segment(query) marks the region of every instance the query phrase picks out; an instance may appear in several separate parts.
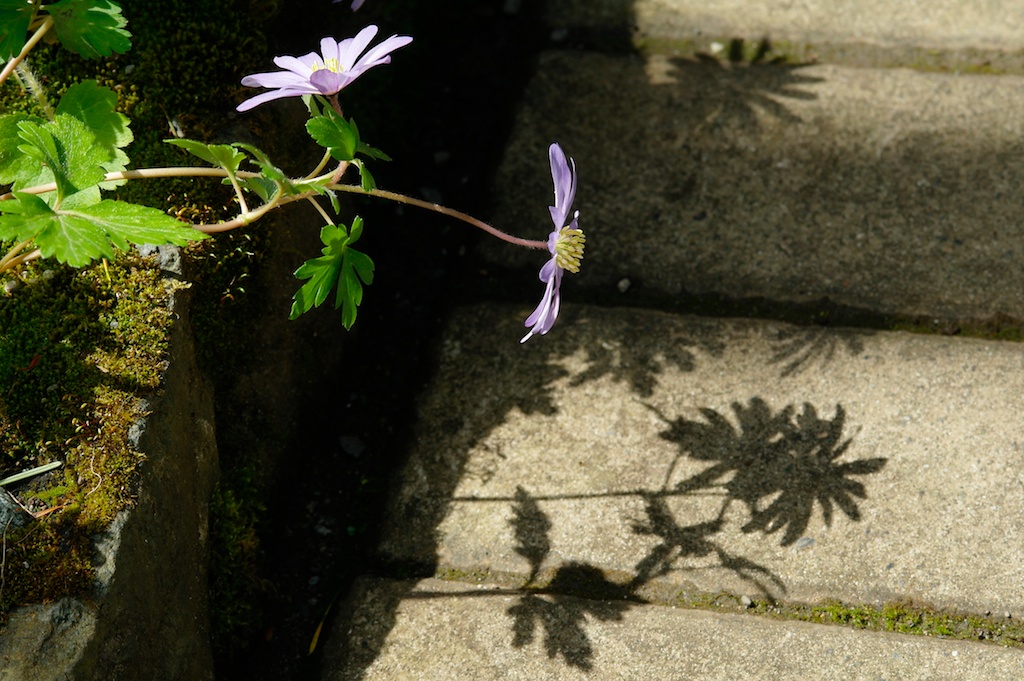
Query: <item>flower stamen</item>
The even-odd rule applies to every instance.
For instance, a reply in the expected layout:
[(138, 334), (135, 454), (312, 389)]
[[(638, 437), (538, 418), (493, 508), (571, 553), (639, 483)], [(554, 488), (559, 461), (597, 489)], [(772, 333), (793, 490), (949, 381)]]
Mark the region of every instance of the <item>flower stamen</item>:
[(311, 66), (311, 70), (314, 72), (325, 69), (335, 73), (342, 73), (342, 70), (337, 59), (331, 58), (327, 58), (323, 63), (317, 62)]
[(581, 229), (565, 226), (560, 231), (555, 246), (555, 262), (558, 267), (575, 274), (579, 271), (585, 245), (585, 236)]

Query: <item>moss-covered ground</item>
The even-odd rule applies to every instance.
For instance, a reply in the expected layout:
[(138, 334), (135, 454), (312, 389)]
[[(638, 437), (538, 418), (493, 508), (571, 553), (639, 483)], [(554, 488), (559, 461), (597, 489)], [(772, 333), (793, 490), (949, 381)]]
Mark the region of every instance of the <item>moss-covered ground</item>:
[[(10, 290), (0, 301), (0, 477), (51, 461), (62, 461), (63, 468), (11, 487), (17, 498), (40, 519), (24, 529), (5, 528), (0, 591), (0, 614), (22, 603), (44, 602), (87, 590), (93, 582), (91, 536), (134, 500), (137, 470), (144, 457), (130, 445), (129, 430), (146, 415), (146, 399), (156, 393), (167, 359), (171, 295), (179, 283), (163, 276), (155, 262), (132, 254), (75, 271), (46, 260), (2, 279)], [(134, 40), (130, 52), (97, 60), (82, 59), (54, 45), (39, 45), (27, 62), (53, 105), (70, 85), (91, 78), (118, 93), (118, 110), (130, 117), (135, 140), (127, 150), (134, 167), (193, 164), (189, 157), (162, 140), (180, 133), (206, 142), (223, 133), (227, 114), (239, 97), (241, 75), (265, 54), (262, 34), (253, 28), (254, 20), (276, 9), (276, 2), (124, 0), (121, 4)], [(118, 189), (116, 197), (149, 205), (194, 222), (213, 222), (230, 214), (231, 193), (216, 183), (181, 180), (133, 182)], [(250, 251), (245, 237), (232, 237), (192, 249), (192, 260), (201, 272), (216, 272), (217, 296), (240, 294)], [(25, 110), (42, 115), (39, 103), (13, 77), (0, 87), (0, 112)], [(246, 539), (232, 529), (225, 542), (245, 546)], [(232, 519), (230, 497), (214, 503)]]

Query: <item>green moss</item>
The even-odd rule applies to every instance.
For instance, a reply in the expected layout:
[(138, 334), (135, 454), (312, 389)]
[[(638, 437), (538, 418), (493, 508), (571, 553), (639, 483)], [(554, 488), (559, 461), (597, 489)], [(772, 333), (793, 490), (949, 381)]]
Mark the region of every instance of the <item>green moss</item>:
[(129, 445), (128, 430), (145, 415), (145, 399), (158, 390), (160, 373), (166, 366), (167, 337), (172, 319), (167, 305), (175, 285), (164, 280), (155, 264), (138, 256), (127, 255), (117, 262), (75, 271), (38, 264), (29, 269), (18, 288), (0, 303), (0, 466), (5, 474), (59, 459), (65, 466), (12, 489), (29, 509), (43, 516), (36, 524), (8, 535), (6, 561), (25, 568), (8, 572), (0, 599), (0, 611), (22, 603), (53, 599), (81, 591), (89, 585), (92, 577), (90, 537), (111, 521), (116, 513), (132, 503), (133, 479), (143, 456)]
[(746, 607), (734, 597), (720, 595), (709, 603), (698, 598), (683, 598), (679, 606), (735, 612), (738, 607), (750, 613), (779, 619), (848, 626), (859, 629), (915, 635), (942, 637), (963, 640), (994, 642), (1005, 646), (1024, 647), (1024, 623), (1005, 617), (964, 613), (951, 610), (942, 610), (906, 601), (891, 602), (880, 606), (848, 604), (833, 600), (817, 604), (782, 603), (771, 600), (753, 600)]
[[(22, 566), (8, 571), (0, 595), (0, 612), (22, 603), (52, 600), (90, 588), (92, 577), (90, 538), (131, 502), (141, 455), (129, 448), (129, 429), (145, 416), (145, 399), (157, 390), (166, 359), (171, 317), (167, 305), (173, 286), (162, 279), (153, 264), (133, 255), (76, 272), (50, 263), (36, 263), (22, 274), (26, 283), (0, 304), (0, 474), (57, 459), (66, 466), (14, 489), (19, 499), (35, 512), (50, 512), (29, 528), (7, 533), (6, 564)], [(71, 84), (93, 78), (118, 93), (118, 109), (131, 117), (135, 141), (126, 149), (134, 167), (192, 164), (191, 157), (163, 142), (175, 126), (191, 138), (209, 141), (220, 134), (229, 111), (240, 98), (240, 77), (265, 55), (262, 34), (252, 26), (276, 3), (235, 0), (122, 0), (133, 38), (133, 50), (104, 60), (85, 60), (54, 46), (39, 46), (30, 57), (31, 67), (54, 103)], [(217, 181), (163, 180), (131, 182), (117, 190), (117, 197), (157, 207), (195, 222), (213, 222), (233, 214), (232, 193)], [(214, 500), (214, 513), (223, 511), (225, 522), (213, 521), (217, 528), (232, 527), (218, 538), (224, 565), (248, 561), (255, 511), (250, 501), (234, 503), (229, 495)], [(230, 237), (191, 252), (224, 279), (223, 294), (236, 298), (244, 289), (245, 270), (230, 272), (230, 266), (244, 262), (244, 237)], [(0, 112), (24, 110), (40, 115), (40, 107), (13, 78), (0, 87)], [(233, 256), (226, 265), (221, 257), (226, 247)]]

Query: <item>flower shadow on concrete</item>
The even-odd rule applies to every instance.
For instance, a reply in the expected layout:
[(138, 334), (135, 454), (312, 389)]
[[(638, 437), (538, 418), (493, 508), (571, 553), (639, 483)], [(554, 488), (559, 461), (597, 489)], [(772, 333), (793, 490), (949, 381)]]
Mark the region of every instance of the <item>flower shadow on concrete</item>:
[(837, 352), (843, 349), (852, 357), (864, 353), (863, 337), (873, 335), (874, 331), (861, 329), (835, 329), (819, 326), (809, 327), (789, 327), (779, 330), (775, 340), (776, 348), (771, 358), (772, 363), (781, 365), (781, 376), (785, 378), (801, 373), (820, 360), (820, 364), (827, 365), (833, 360)]
[(722, 414), (707, 408), (700, 410), (706, 421), (692, 421), (681, 417), (667, 422), (670, 428), (660, 436), (680, 447), (679, 457), (714, 462), (707, 469), (673, 485), (674, 492), (689, 493), (711, 489), (720, 489), (724, 497), (719, 517), (723, 517), (732, 501), (738, 501), (746, 505), (751, 519), (741, 528), (744, 533), (758, 531), (770, 534), (784, 530), (781, 542), (784, 547), (795, 543), (807, 530), (816, 504), (820, 506), (824, 522), (830, 526), (837, 506), (850, 520), (861, 520), (857, 500), (867, 499), (866, 485), (852, 477), (877, 473), (887, 464), (887, 458), (875, 458), (841, 461), (852, 440), (842, 438), (847, 412), (837, 403), (833, 419), (820, 417), (814, 405), (805, 402), (799, 412), (790, 404), (774, 414), (764, 399), (753, 397), (746, 406), (735, 401), (732, 406), (739, 425), (735, 428)]

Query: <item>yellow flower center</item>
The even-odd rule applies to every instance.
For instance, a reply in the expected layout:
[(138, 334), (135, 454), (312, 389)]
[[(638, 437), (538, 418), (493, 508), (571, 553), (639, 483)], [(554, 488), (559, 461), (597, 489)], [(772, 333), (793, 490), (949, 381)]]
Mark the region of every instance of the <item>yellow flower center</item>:
[(572, 273), (578, 273), (583, 255), (585, 243), (585, 236), (581, 229), (566, 226), (561, 229), (555, 245), (555, 261), (557, 266)]
[(336, 73), (341, 73), (341, 67), (336, 58), (326, 59), (324, 64), (320, 64), (319, 62), (313, 64), (312, 71), (315, 72), (319, 70), (326, 69)]

